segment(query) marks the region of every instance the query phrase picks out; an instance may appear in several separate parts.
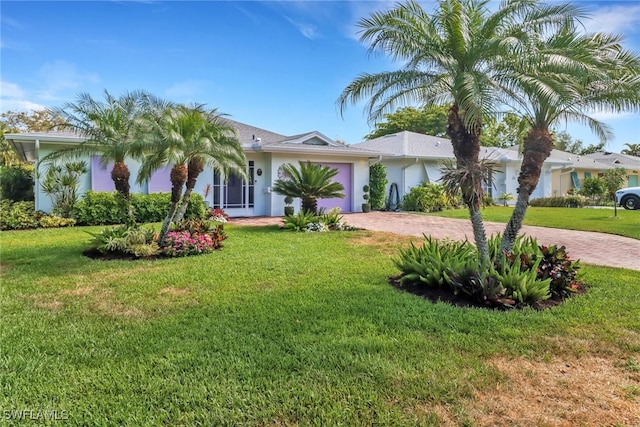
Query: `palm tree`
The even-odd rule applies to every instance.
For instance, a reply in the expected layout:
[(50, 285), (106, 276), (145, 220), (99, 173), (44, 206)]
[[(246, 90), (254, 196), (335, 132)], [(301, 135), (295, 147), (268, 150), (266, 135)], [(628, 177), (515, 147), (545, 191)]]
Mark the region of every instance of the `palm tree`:
[(633, 156), (640, 157), (640, 144), (627, 143), (623, 144), (628, 148), (622, 150), (621, 153)]
[(556, 31), (532, 38), (529, 46), (522, 46), (528, 60), (515, 63), (507, 73), (518, 96), (512, 99), (519, 100), (518, 107), (531, 127), (523, 143), (523, 159), (518, 179), (519, 185), (516, 205), (504, 232), (501, 245), (502, 250), (510, 252), (520, 229), (528, 206), (530, 196), (538, 184), (543, 163), (549, 156), (554, 146), (554, 139), (550, 128), (558, 122), (572, 120), (588, 125), (603, 142), (611, 135), (609, 128), (589, 115), (591, 111), (620, 111), (640, 108), (640, 57), (622, 49), (620, 37), (604, 34), (579, 34), (571, 22)]
[(149, 179), (153, 172), (164, 165), (172, 165), (170, 176), (172, 187), (170, 209), (163, 223), (159, 239), (159, 245), (163, 243), (171, 223), (181, 221), (190, 202), (190, 196), (205, 165), (213, 166), (216, 171), (226, 176), (231, 172), (243, 177), (246, 176), (245, 168), (246, 158), (241, 145), (237, 139), (235, 129), (222, 119), (222, 115), (215, 110), (206, 110), (203, 105), (186, 106), (181, 105), (165, 108), (151, 108), (147, 121), (148, 140), (141, 146), (140, 153), (147, 153), (138, 175), (139, 182)]
[(565, 20), (570, 7), (565, 5), (544, 7), (538, 5), (535, 0), (508, 0), (495, 13), (488, 10), (488, 0), (442, 0), (433, 14), (426, 13), (415, 0), (409, 0), (389, 11), (376, 13), (360, 21), (361, 42), (369, 43), (369, 51), (387, 53), (392, 59), (407, 61), (401, 70), (371, 74), (362, 74), (346, 87), (337, 102), (341, 113), (349, 101), (354, 104), (363, 99), (368, 99), (367, 108), (370, 120), (375, 121), (401, 104), (415, 102), (427, 106), (449, 103), (447, 134), (451, 140), (459, 169), (467, 171), (458, 175), (464, 178), (460, 183), (464, 201), (468, 208), (473, 226), (475, 242), (483, 261), (488, 260), (489, 254), (485, 230), (480, 211), (482, 191), (482, 169), (479, 164), (480, 140), (483, 116), (492, 114), (501, 105), (506, 93), (499, 70), (495, 65), (512, 55), (511, 44), (547, 23)]
[(44, 157), (41, 162), (45, 163), (60, 159), (80, 158), (89, 155), (99, 155), (101, 165), (106, 168), (110, 161), (114, 163), (111, 173), (111, 178), (128, 214), (127, 221), (133, 223), (134, 219), (130, 201), (130, 172), (125, 161), (131, 154), (135, 144), (140, 138), (138, 119), (142, 115), (141, 102), (148, 95), (141, 91), (127, 93), (117, 98), (105, 90), (103, 102), (93, 99), (89, 93), (79, 93), (77, 103), (67, 103), (62, 107), (49, 110), (52, 115), (61, 117), (64, 122), (55, 127), (74, 131), (80, 136), (86, 138), (82, 143), (76, 146), (54, 152)]
[(344, 187), (341, 183), (333, 181), (338, 172), (336, 169), (318, 164), (313, 164), (309, 161), (305, 162), (299, 161), (299, 169), (291, 164), (285, 164), (281, 166), (286, 178), (276, 180), (273, 187), (273, 191), (277, 194), (285, 196), (301, 198), (302, 205), (301, 210), (317, 214), (317, 200), (328, 198), (344, 198)]

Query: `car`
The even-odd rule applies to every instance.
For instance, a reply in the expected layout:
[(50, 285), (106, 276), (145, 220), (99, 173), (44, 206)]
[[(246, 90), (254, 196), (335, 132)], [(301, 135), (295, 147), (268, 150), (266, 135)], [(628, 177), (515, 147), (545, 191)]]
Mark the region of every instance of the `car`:
[(616, 191), (616, 203), (624, 208), (629, 210), (633, 210), (640, 209), (640, 187), (630, 187), (628, 188), (624, 188)]

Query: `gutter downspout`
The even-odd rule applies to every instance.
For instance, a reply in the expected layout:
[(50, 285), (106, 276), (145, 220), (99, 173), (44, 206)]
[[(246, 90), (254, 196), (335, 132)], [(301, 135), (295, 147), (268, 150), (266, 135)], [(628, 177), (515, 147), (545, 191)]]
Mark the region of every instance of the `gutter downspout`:
[(34, 170), (34, 202), (36, 210), (40, 210), (39, 201), (39, 162), (40, 158), (39, 156), (40, 140), (36, 138), (35, 143), (35, 154), (36, 164)]
[(405, 182), (406, 184), (405, 173), (406, 169), (418, 163), (419, 159), (415, 158), (414, 162), (404, 165), (401, 169), (401, 188), (403, 189), (403, 193), (402, 196), (404, 196), (405, 192)]

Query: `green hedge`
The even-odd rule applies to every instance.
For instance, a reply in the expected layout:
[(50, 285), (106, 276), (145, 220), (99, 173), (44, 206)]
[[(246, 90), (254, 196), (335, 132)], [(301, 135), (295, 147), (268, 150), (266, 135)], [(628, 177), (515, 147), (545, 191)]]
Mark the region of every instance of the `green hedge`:
[[(87, 191), (76, 205), (74, 215), (80, 225), (99, 225), (120, 224), (125, 222), (125, 215), (117, 201), (116, 192), (101, 192)], [(137, 223), (162, 222), (169, 210), (170, 204), (170, 193), (139, 194), (135, 193), (130, 196)], [(193, 192), (185, 217), (204, 219), (208, 213), (201, 195)]]
[(537, 207), (583, 207), (589, 205), (589, 201), (586, 197), (578, 195), (568, 195), (570, 196), (556, 197), (538, 198), (530, 200), (530, 206)]
[(402, 202), (402, 209), (406, 211), (429, 212), (433, 212), (458, 207), (460, 202), (457, 198), (450, 198), (445, 194), (444, 187), (440, 184), (423, 182), (419, 186), (411, 188), (409, 192), (404, 198)]
[(0, 167), (0, 198), (4, 200), (17, 201), (34, 201), (34, 193), (33, 166), (27, 165), (17, 165), (8, 167)]

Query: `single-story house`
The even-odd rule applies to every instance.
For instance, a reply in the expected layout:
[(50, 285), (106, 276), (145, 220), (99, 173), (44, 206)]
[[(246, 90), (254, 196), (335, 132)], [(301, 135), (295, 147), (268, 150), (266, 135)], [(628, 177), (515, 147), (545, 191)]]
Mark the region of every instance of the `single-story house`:
[[(442, 175), (441, 169), (447, 162), (455, 160), (452, 144), (448, 139), (406, 131), (388, 135), (353, 145), (358, 148), (382, 153), (376, 160), (386, 167), (389, 183), (386, 190), (388, 195), (391, 185), (397, 184), (400, 201), (414, 187), (423, 182), (438, 182)], [(518, 184), (517, 178), (522, 160), (517, 150), (492, 147), (482, 147), (480, 156), (494, 164), (491, 170), (489, 179), (490, 185), (486, 185), (485, 192), (492, 197), (497, 197), (504, 193), (516, 195)], [(552, 193), (552, 185), (551, 178), (553, 168), (560, 168), (565, 163), (561, 160), (549, 159), (544, 165), (538, 186), (531, 198), (549, 197)]]
[(640, 186), (640, 157), (624, 154), (609, 152), (601, 152), (599, 153), (589, 154), (585, 156), (598, 162), (607, 165), (611, 168), (624, 168), (627, 172), (627, 181), (626, 185), (629, 187), (633, 187)]
[(624, 168), (627, 172), (627, 181), (623, 184), (626, 186), (638, 186), (640, 166), (640, 158), (633, 156), (608, 152), (580, 155), (558, 150), (553, 150), (550, 159), (566, 162), (559, 168), (552, 169), (552, 181), (553, 195), (561, 196), (573, 189), (580, 190), (585, 179), (589, 178), (602, 176), (608, 169), (619, 168)]
[[(335, 180), (343, 184), (346, 198), (320, 200), (318, 205), (325, 208), (340, 207), (343, 212), (360, 212), (364, 194), (363, 188), (369, 181), (369, 158), (377, 158), (379, 154), (362, 147), (346, 146), (336, 142), (317, 131), (291, 136), (287, 136), (234, 121), (228, 120), (236, 129), (247, 158), (246, 172), (249, 179), (245, 182), (237, 176), (232, 175), (225, 180), (211, 168), (205, 170), (200, 176), (194, 191), (204, 196), (211, 206), (223, 208), (230, 216), (282, 216), (284, 209), (284, 197), (272, 192), (272, 186), (279, 176), (282, 164), (306, 161), (327, 165), (339, 170)], [(22, 160), (35, 164), (47, 154), (83, 142), (83, 137), (67, 132), (6, 134), (5, 136)], [(101, 168), (98, 156), (86, 158), (89, 170), (80, 183), (80, 193), (88, 190), (103, 191), (114, 191), (114, 185), (110, 177), (111, 167)], [(133, 160), (126, 162), (131, 172), (131, 191), (143, 193), (170, 192), (169, 167), (159, 170), (146, 182), (140, 185), (134, 182), (141, 164)], [(53, 205), (36, 180), (36, 209), (49, 211)]]

